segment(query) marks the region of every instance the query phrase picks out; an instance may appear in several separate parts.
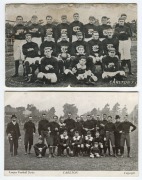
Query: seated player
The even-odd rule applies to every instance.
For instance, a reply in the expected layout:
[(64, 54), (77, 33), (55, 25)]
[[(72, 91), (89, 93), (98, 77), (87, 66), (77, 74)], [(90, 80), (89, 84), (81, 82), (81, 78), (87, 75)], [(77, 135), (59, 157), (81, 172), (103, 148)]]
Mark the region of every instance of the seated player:
[(58, 153), (59, 156), (64, 156), (65, 154), (65, 152), (64, 152), (66, 149), (66, 155), (69, 156), (69, 140), (70, 142), (69, 137), (67, 134), (67, 130), (65, 130), (64, 129), (63, 134), (60, 135), (59, 140), (58, 151), (59, 155)]
[(103, 139), (99, 132), (97, 131), (96, 131), (94, 139), (94, 143), (97, 142), (98, 144), (100, 154), (102, 157), (103, 151)]
[(37, 44), (34, 42), (32, 42), (32, 35), (30, 34), (26, 34), (26, 39), (27, 43), (22, 46), (23, 53), (25, 57), (24, 65), (25, 67), (25, 73), (26, 79), (28, 82), (32, 82), (35, 78), (35, 72), (37, 68), (38, 68), (40, 72), (40, 62), (41, 58), (39, 57), (38, 50), (39, 50), (38, 48), (38, 44)]
[(95, 81), (96, 83), (97, 79), (97, 78), (91, 71), (87, 66), (87, 61), (85, 56), (84, 56), (79, 59), (79, 63), (76, 64), (72, 69), (73, 74), (75, 75), (78, 82), (81, 83), (79, 82), (84, 82), (86, 84), (93, 84), (93, 86)]
[(45, 48), (44, 52), (45, 56), (45, 57), (41, 59), (41, 71), (37, 76), (38, 79), (43, 81), (45, 83), (56, 83), (57, 81), (58, 68), (58, 64), (56, 58), (52, 56), (51, 55), (53, 51), (54, 50), (52, 50), (49, 48)]
[(92, 34), (94, 31), (98, 31), (98, 30), (97, 26), (93, 25), (95, 24), (95, 17), (94, 16), (90, 16), (89, 19), (89, 23), (85, 25), (84, 26), (84, 31), (85, 41), (87, 42), (91, 40), (92, 38)]
[(112, 80), (116, 79), (119, 80), (123, 80), (123, 79), (125, 76), (125, 72), (123, 70), (119, 70), (119, 64), (118, 59), (119, 58), (115, 57), (115, 50), (114, 48), (110, 48), (108, 53), (110, 54), (102, 59), (103, 69), (104, 71), (102, 75), (102, 79), (107, 80)]
[(75, 131), (75, 135), (72, 137), (71, 142), (71, 147), (70, 145), (71, 150), (71, 154), (74, 156), (79, 156), (80, 155), (80, 151), (82, 142), (82, 140), (81, 136), (80, 136), (78, 131)]
[(100, 154), (99, 143), (98, 142), (94, 142), (94, 144), (91, 148), (90, 153), (90, 158), (92, 158), (97, 157), (97, 158), (101, 157)]
[(84, 150), (87, 155), (90, 155), (90, 151), (92, 146), (93, 146), (93, 138), (90, 131), (88, 131), (86, 136), (84, 138)]
[(61, 40), (58, 44), (57, 42), (57, 51), (58, 55), (57, 59), (58, 59), (59, 72), (60, 74), (64, 74), (64, 72), (67, 68), (68, 70), (70, 66), (70, 60), (71, 62), (70, 58), (71, 58), (70, 54), (70, 50), (71, 46), (70, 42), (67, 41), (67, 34), (61, 34)]
[(101, 65), (102, 71), (103, 71), (102, 61), (103, 55), (103, 48), (102, 43), (99, 39), (99, 33), (96, 31), (95, 30), (92, 34), (92, 40), (91, 40), (88, 42), (89, 44), (90, 53), (89, 58), (90, 56), (93, 60), (93, 65), (95, 69), (95, 65)]
[(45, 156), (46, 151), (47, 147), (43, 142), (42, 138), (39, 138), (38, 143), (35, 144), (34, 147), (35, 152), (36, 156), (36, 157), (41, 158), (44, 156)]
[(53, 50), (52, 55), (52, 56), (56, 56), (56, 45), (54, 41), (53, 40), (52, 36), (52, 32), (47, 32), (46, 35), (46, 37), (45, 37), (43, 42), (41, 43), (40, 48), (41, 57), (44, 57), (44, 50), (45, 48), (49, 48)]

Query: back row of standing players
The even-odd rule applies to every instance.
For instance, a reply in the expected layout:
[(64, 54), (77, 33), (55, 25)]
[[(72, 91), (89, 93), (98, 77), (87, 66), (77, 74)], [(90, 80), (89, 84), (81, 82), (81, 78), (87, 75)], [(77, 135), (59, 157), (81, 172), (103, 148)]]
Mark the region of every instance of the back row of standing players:
[[(132, 74), (131, 69), (131, 51), (130, 53), (131, 45), (131, 41), (132, 31), (129, 23), (126, 23), (127, 14), (122, 14), (118, 21), (114, 29), (109, 25), (107, 24), (108, 20), (107, 16), (103, 16), (101, 20), (102, 24), (98, 26), (95, 26), (95, 17), (91, 16), (89, 18), (89, 23), (85, 25), (79, 21), (79, 14), (75, 13), (73, 16), (74, 20), (72, 23), (68, 24), (66, 15), (61, 16), (62, 23), (58, 24), (57, 26), (53, 25), (51, 16), (46, 17), (47, 25), (41, 26), (38, 22), (38, 17), (34, 15), (31, 20), (31, 24), (28, 28), (23, 25), (23, 16), (17, 16), (16, 21), (17, 24), (13, 27), (14, 47), (15, 73), (13, 77), (18, 77), (19, 60), (23, 60), (24, 64), (24, 70), (23, 74), (26, 76), (26, 80), (30, 82), (37, 78), (40, 80), (46, 80), (51, 83), (55, 83), (61, 78), (62, 80), (62, 75), (66, 75), (70, 74), (75, 76), (78, 81), (82, 80), (88, 82), (92, 83), (98, 80), (95, 73), (96, 65), (101, 65), (102, 71), (102, 79), (113, 78), (118, 78), (120, 81), (125, 75), (124, 68), (127, 63), (129, 70), (129, 74), (133, 75)], [(35, 79), (35, 72), (38, 68), (38, 74)], [(118, 62), (121, 60), (121, 63)]]
[[(68, 113), (68, 117), (65, 119), (61, 116), (59, 120), (57, 116), (54, 116), (52, 121), (46, 120), (46, 114), (43, 114), (41, 119), (38, 124), (39, 142), (34, 145), (36, 156), (40, 157), (44, 156), (47, 148), (49, 148), (49, 157), (55, 157), (55, 149), (58, 148), (57, 153), (60, 156), (64, 154), (64, 151), (66, 151), (67, 155), (75, 156), (86, 155), (91, 157), (95, 157), (106, 156), (107, 151), (108, 149), (108, 155), (111, 155), (110, 147), (112, 147), (113, 152), (113, 156), (116, 157), (120, 154), (122, 158), (124, 154), (124, 146), (126, 141), (127, 148), (127, 152), (128, 152), (127, 156), (130, 157), (130, 133), (136, 129), (136, 126), (131, 123), (128, 119), (128, 115), (125, 116), (123, 121), (120, 121), (120, 116), (116, 115), (115, 119), (116, 121), (114, 124), (112, 117), (105, 114), (103, 114), (103, 121), (98, 114), (95, 120), (94, 115), (86, 115), (87, 120), (85, 122), (82, 116), (77, 116), (75, 121), (72, 117), (72, 113)], [(18, 124), (17, 125), (16, 120), (17, 116), (13, 115), (12, 120), (7, 126), (7, 130), (6, 131), (9, 139), (10, 145), (10, 151), (13, 156), (13, 145), (14, 147), (14, 155), (17, 155), (18, 142), (18, 138), (21, 136)], [(32, 116), (29, 116), (29, 120), (24, 124), (25, 135), (24, 139), (25, 151), (26, 156), (29, 149), (29, 155), (33, 144), (33, 138), (36, 131), (35, 125), (33, 121)]]

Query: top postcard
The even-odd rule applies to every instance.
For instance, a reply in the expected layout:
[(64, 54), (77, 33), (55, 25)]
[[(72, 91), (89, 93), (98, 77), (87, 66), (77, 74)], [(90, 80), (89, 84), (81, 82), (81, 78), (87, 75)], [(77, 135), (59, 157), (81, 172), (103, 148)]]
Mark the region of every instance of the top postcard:
[(5, 25), (5, 60), (6, 86), (9, 87), (90, 87), (133, 87), (137, 85), (137, 4), (120, 3), (114, 4), (110, 3), (102, 4), (56, 4), (6, 4)]

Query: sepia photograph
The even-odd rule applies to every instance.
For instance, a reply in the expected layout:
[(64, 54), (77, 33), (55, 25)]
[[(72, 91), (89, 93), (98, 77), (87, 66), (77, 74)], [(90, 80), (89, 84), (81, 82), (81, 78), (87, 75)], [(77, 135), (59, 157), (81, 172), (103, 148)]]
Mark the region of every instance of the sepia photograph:
[(5, 124), (5, 141), (4, 148), (5, 156), (4, 160), (5, 166), (5, 175), (9, 176), (12, 175), (30, 175), (27, 173), (31, 171), (31, 175), (39, 175), (66, 176), (71, 173), (75, 175), (83, 176), (123, 176), (127, 175), (127, 171), (133, 176), (138, 176), (138, 96), (138, 92), (5, 92)]
[(93, 3), (76, 3), (72, 4), (68, 3), (40, 4), (24, 4), (6, 4), (5, 7), (5, 85), (8, 87), (88, 87), (135, 87), (137, 84), (137, 3)]

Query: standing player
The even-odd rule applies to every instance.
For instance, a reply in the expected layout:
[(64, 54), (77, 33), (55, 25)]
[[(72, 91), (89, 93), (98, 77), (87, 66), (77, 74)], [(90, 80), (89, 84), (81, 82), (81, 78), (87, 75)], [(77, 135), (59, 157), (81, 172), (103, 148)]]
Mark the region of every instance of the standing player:
[(12, 115), (11, 118), (11, 122), (7, 124), (7, 126), (6, 131), (10, 146), (10, 152), (11, 156), (17, 156), (18, 154), (17, 149), (18, 151), (18, 140), (21, 139), (20, 129), (19, 128), (19, 124), (15, 121), (17, 121), (17, 119), (16, 115)]
[(134, 75), (133, 74), (131, 70), (131, 50), (130, 52), (131, 48), (131, 40), (130, 42), (131, 33), (130, 29), (126, 26), (125, 26), (124, 22), (125, 24), (125, 20), (123, 18), (119, 18), (118, 23), (119, 21), (119, 25), (116, 29), (115, 27), (115, 35), (119, 40), (119, 50), (121, 62), (122, 69), (123, 68), (127, 65), (126, 64), (128, 65), (129, 73), (130, 75)]
[(62, 15), (61, 17), (61, 21), (63, 21), (59, 24), (58, 24), (56, 28), (57, 28), (57, 38), (59, 43), (61, 39), (60, 39), (62, 34), (66, 34), (68, 38), (68, 41), (72, 42), (71, 41), (72, 37), (71, 39), (71, 32), (69, 24), (67, 22), (67, 16), (66, 15)]
[(87, 42), (91, 40), (92, 38), (93, 31), (94, 32), (98, 32), (98, 30), (97, 26), (93, 25), (95, 24), (95, 17), (94, 16), (90, 16), (89, 19), (89, 23), (85, 25), (84, 26), (84, 31), (85, 41)]
[(99, 33), (99, 37), (102, 42), (107, 36), (107, 31), (110, 27), (111, 29), (111, 26), (107, 24), (108, 20), (109, 19), (105, 16), (104, 15), (101, 19), (101, 23), (103, 23), (98, 27)]
[(81, 134), (82, 136), (82, 129), (83, 131), (82, 127), (83, 129), (81, 119), (78, 115), (76, 118), (75, 127), (75, 131), (78, 131), (80, 136)]
[(36, 69), (38, 68), (40, 72), (40, 58), (38, 52), (39, 51), (38, 44), (34, 42), (32, 42), (32, 38), (31, 34), (26, 34), (26, 39), (27, 43), (22, 46), (23, 53), (25, 57), (24, 66), (25, 64), (25, 73), (26, 79), (28, 82), (32, 82), (34, 80), (35, 74)]
[(95, 128), (94, 127), (94, 122), (92, 120), (90, 115), (87, 115), (87, 119), (83, 124), (84, 135), (86, 135), (88, 131), (92, 133), (90, 134), (93, 135), (93, 132)]
[(32, 117), (30, 114), (29, 119), (24, 125), (25, 136), (24, 139), (25, 151), (25, 155), (27, 155), (27, 151), (28, 149), (28, 154), (32, 153), (31, 152), (31, 148), (33, 144), (33, 137), (35, 134), (36, 130), (35, 125), (32, 121)]
[(95, 66), (97, 65), (101, 65), (102, 71), (103, 71), (102, 63), (103, 53), (103, 47), (102, 43), (99, 39), (99, 33), (95, 31), (92, 33), (92, 40), (91, 40), (87, 43), (89, 43), (89, 49), (90, 53), (89, 58), (90, 56), (93, 60), (93, 73), (95, 70)]
[(52, 23), (53, 19), (52, 16), (49, 15), (47, 16), (46, 17), (47, 24), (43, 26), (43, 42), (45, 37), (46, 38), (48, 32), (49, 34), (49, 31), (52, 35), (52, 40), (55, 42), (57, 42), (57, 36), (56, 27), (53, 23), (53, 21)]
[(78, 13), (74, 13), (73, 16), (74, 20), (70, 25), (71, 32), (72, 38), (72, 42), (76, 41), (77, 39), (77, 38), (76, 36), (77, 32), (82, 32), (83, 34), (83, 23), (79, 21), (79, 14)]
[(67, 119), (64, 120), (64, 122), (66, 125), (66, 126), (68, 133), (69, 137), (73, 137), (74, 133), (75, 125), (75, 121), (76, 120), (72, 119), (72, 114), (70, 113), (68, 113), (68, 115)]
[(31, 19), (31, 24), (28, 28), (28, 32), (32, 35), (32, 41), (36, 43), (37, 45), (38, 43), (38, 48), (39, 48), (42, 42), (42, 38), (43, 34), (42, 26), (39, 24), (38, 23), (38, 17), (35, 15), (33, 15)]
[(38, 79), (43, 81), (45, 83), (55, 83), (57, 82), (58, 68), (58, 64), (56, 58), (51, 55), (53, 52), (53, 50), (49, 48), (46, 49), (45, 47), (44, 51), (45, 57), (44, 56), (41, 60), (41, 71), (37, 76)]
[(120, 155), (120, 145), (121, 133), (120, 133), (118, 128), (121, 122), (120, 121), (120, 116), (118, 115), (116, 115), (115, 120), (116, 118), (115, 127), (115, 133), (114, 131), (115, 139), (115, 145), (116, 151), (116, 155)]
[(23, 21), (23, 17), (21, 16), (17, 16), (16, 19), (16, 24), (13, 28), (12, 32), (12, 36), (14, 36), (14, 42), (13, 49), (14, 53), (15, 69), (15, 74), (11, 77), (16, 77), (20, 74), (18, 74), (19, 65), (19, 61), (24, 59), (22, 50), (22, 46), (25, 42), (25, 35), (27, 31), (27, 28), (24, 26)]
[[(134, 131), (136, 128), (137, 127), (128, 120), (128, 115), (125, 115), (124, 120), (118, 127), (119, 131), (121, 134), (121, 138), (120, 142), (121, 146), (121, 156), (123, 159), (124, 155), (124, 148), (125, 142), (126, 140), (127, 152), (127, 157), (131, 157), (130, 154), (130, 133)], [(131, 128), (132, 126), (132, 130)]]

